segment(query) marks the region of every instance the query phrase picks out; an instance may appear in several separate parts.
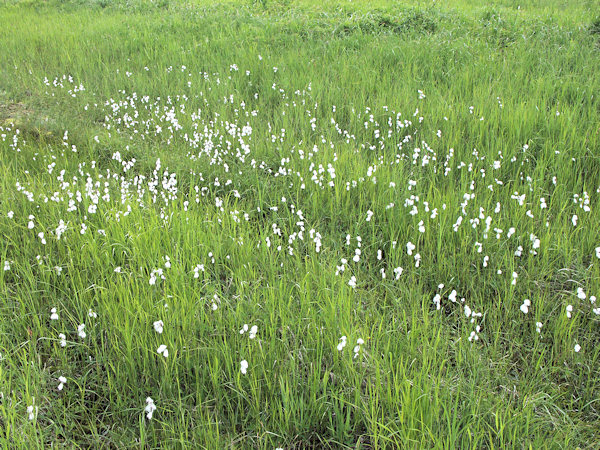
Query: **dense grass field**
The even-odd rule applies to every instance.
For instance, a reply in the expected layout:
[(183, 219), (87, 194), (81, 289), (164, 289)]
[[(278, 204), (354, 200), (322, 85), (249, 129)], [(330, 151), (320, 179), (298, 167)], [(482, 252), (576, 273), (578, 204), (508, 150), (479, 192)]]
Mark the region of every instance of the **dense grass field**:
[(217, 1), (7, 0), (0, 5), (0, 439), (2, 448), (404, 448), (600, 448), (600, 185), (600, 2), (596, 0), (298, 1)]

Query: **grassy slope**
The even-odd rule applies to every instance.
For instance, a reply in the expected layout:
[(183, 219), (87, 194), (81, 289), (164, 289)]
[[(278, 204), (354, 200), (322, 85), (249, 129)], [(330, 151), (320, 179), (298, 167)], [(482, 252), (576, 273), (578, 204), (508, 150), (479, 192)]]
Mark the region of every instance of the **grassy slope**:
[[(305, 1), (262, 5), (232, 3), (161, 4), (7, 3), (0, 10), (0, 119), (12, 137), (14, 123), (21, 130), (20, 153), (10, 146), (10, 139), (0, 143), (0, 201), (1, 261), (10, 261), (11, 269), (0, 273), (0, 392), (0, 439), (11, 445), (29, 446), (49, 444), (143, 446), (199, 444), (208, 447), (340, 446), (411, 447), (593, 447), (600, 440), (597, 392), (599, 377), (598, 316), (573, 293), (582, 285), (588, 296), (600, 294), (597, 245), (600, 131), (598, 37), (588, 31), (597, 2), (459, 2), (413, 4)], [(260, 112), (253, 121), (252, 158), (277, 171), (283, 157), (306, 178), (306, 189), (293, 177), (280, 177), (232, 159), (230, 173), (204, 159), (190, 162), (187, 143), (179, 136), (169, 143), (164, 135), (130, 139), (101, 127), (108, 108), (90, 106), (125, 97), (120, 90), (152, 98), (187, 94), (186, 108), (245, 124), (222, 99), (232, 94)], [(146, 193), (144, 209), (131, 200), (132, 212), (117, 222), (113, 214), (124, 206), (101, 200), (96, 216), (79, 207), (75, 212), (38, 198), (61, 189), (56, 173), (64, 168), (69, 180), (82, 162), (95, 182), (106, 169), (121, 170), (111, 155), (117, 151), (137, 161), (133, 172), (152, 176), (157, 157), (178, 178), (178, 198), (159, 206)], [(373, 141), (373, 129), (364, 130), (365, 106), (384, 125), (389, 107), (411, 120), (417, 107), (425, 121), (409, 129), (435, 149), (440, 168), (450, 147), (455, 150), (450, 176), (408, 163), (388, 165), (396, 152), (362, 149), (361, 144)], [(309, 162), (289, 151), (293, 146), (310, 150), (315, 144), (324, 147), (313, 161), (336, 166), (336, 188), (318, 188), (310, 180)], [(440, 312), (431, 306), (440, 282), (445, 299), (453, 288), (474, 310), (483, 312), (479, 342), (466, 339), (474, 328), (459, 306), (446, 300)], [(493, 227), (518, 230), (511, 241), (470, 227), (468, 219), (478, 217), (479, 206), (494, 217)], [(307, 236), (292, 256), (284, 254), (288, 236), (298, 229), (290, 203), (304, 212)], [(403, 201), (414, 193), (441, 211), (437, 219), (409, 215)], [(86, 88), (74, 98), (42, 83), (69, 74)], [(363, 258), (339, 277), (334, 274), (341, 257), (352, 260), (357, 234), (363, 238)], [(473, 179), (475, 196), (459, 232), (451, 231)], [(257, 243), (272, 235), (273, 222), (283, 230), (282, 253)], [(150, 271), (164, 265), (166, 254), (172, 263), (164, 281), (149, 285)], [(488, 172), (485, 182), (457, 167), (462, 160)], [(347, 144), (328, 123), (331, 117), (357, 137)], [(414, 241), (424, 261), (418, 270), (403, 246)], [(151, 423), (144, 419), (143, 406), (150, 395), (159, 407)], [(591, 196), (591, 212), (584, 212), (571, 200), (585, 191)], [(260, 326), (256, 341), (237, 333), (244, 323)], [(307, 232), (314, 227), (324, 238), (319, 254)], [(359, 336), (367, 340), (359, 359), (352, 359), (352, 347)], [(70, 225), (62, 241), (51, 235), (61, 219)], [(36, 194), (33, 203), (14, 188), (17, 180)], [(531, 232), (542, 241), (538, 256), (529, 255)], [(283, 142), (272, 143), (269, 129), (287, 129)], [(377, 163), (377, 184), (359, 181)], [(35, 396), (37, 420), (28, 422), (26, 409)], [(249, 221), (232, 221), (231, 209), (249, 213)], [(151, 327), (154, 320), (165, 320), (165, 332), (159, 337)], [(490, 167), (501, 150), (505, 162), (497, 174)], [(79, 152), (63, 151), (64, 130)], [(163, 342), (171, 351), (166, 361), (154, 351)], [(515, 191), (529, 195), (523, 208), (511, 196)], [(335, 350), (342, 334), (350, 340), (344, 352)], [(69, 379), (63, 392), (55, 390), (60, 374)], [(532, 301), (528, 316), (518, 309), (526, 297)], [(59, 308), (60, 322), (49, 321), (50, 307)], [(87, 339), (77, 338), (76, 327), (85, 322)], [(208, 188), (196, 205), (194, 186)], [(305, 108), (320, 119), (314, 132)], [(67, 333), (67, 349), (58, 345), (58, 332)], [(193, 268), (203, 262), (207, 270), (193, 279)], [(36, 230), (27, 229), (28, 214), (36, 215)], [(216, 312), (209, 308), (215, 293), (222, 302)], [(249, 360), (248, 375), (239, 373), (241, 359)], [(401, 279), (394, 281), (392, 267), (403, 266)], [(567, 304), (576, 306), (572, 320), (564, 315)], [(356, 291), (347, 285), (351, 274), (359, 279)], [(427, 233), (418, 233), (418, 220), (426, 221)], [(518, 244), (525, 248), (523, 258), (513, 256)], [(495, 176), (506, 184), (490, 191)], [(416, 189), (408, 191), (408, 179), (419, 180)], [(336, 159), (322, 139), (335, 144)], [(544, 322), (542, 335), (535, 332), (536, 321)], [(520, 275), (515, 287), (510, 282), (513, 270)], [(345, 183), (355, 180), (358, 186), (346, 192)], [(539, 208), (540, 196), (549, 203), (546, 211)], [(96, 320), (86, 316), (89, 308), (99, 313)], [(352, 234), (352, 246), (345, 247), (345, 234)], [(501, 214), (491, 214), (497, 202), (502, 204)], [(45, 230), (46, 246), (35, 235)], [(376, 213), (372, 221), (365, 220), (368, 209)], [(487, 253), (491, 267), (481, 267)], [(186, 198), (193, 205), (183, 213)], [(160, 216), (174, 214), (166, 224)]]

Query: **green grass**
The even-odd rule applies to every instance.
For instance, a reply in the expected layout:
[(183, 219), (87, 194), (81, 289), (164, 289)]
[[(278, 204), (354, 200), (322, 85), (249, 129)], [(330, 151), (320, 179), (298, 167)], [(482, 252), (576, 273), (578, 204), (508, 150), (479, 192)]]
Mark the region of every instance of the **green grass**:
[[(600, 296), (600, 101), (599, 1), (518, 0), (429, 2), (282, 1), (181, 2), (175, 1), (5, 1), (0, 7), (0, 440), (6, 448), (70, 447), (149, 448), (599, 448), (600, 310), (591, 296)], [(149, 396), (157, 407), (149, 421), (144, 410)], [(256, 338), (240, 332), (245, 324), (258, 326)], [(168, 348), (168, 358), (156, 353), (160, 344)], [(164, 321), (162, 335), (152, 325)], [(68, 381), (58, 390), (61, 375)]]

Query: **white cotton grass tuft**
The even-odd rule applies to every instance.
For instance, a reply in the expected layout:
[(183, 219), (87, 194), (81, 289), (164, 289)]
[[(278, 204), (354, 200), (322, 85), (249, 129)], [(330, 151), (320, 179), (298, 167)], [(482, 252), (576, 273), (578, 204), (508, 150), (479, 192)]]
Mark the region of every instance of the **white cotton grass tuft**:
[(523, 303), (520, 307), (520, 310), (525, 314), (527, 314), (529, 312), (529, 308), (531, 304), (531, 302), (529, 299), (525, 299)]
[(364, 343), (364, 341), (362, 338), (358, 338), (357, 341), (356, 345), (353, 350), (354, 355), (353, 357), (354, 359), (357, 358), (361, 349), (361, 347)]
[(38, 412), (38, 408), (35, 404), (35, 397), (32, 397), (31, 402), (31, 406), (30, 404), (27, 408), (28, 420), (33, 421), (36, 417)]
[(241, 373), (245, 375), (249, 366), (248, 362), (245, 359), (240, 362), (240, 369)]
[(160, 354), (166, 358), (168, 357), (169, 353), (169, 352), (166, 345), (162, 344), (157, 349), (157, 353)]
[[(27, 408), (28, 419), (31, 421), (33, 421), (34, 420), (36, 416), (38, 411), (38, 407), (34, 405), (29, 405)], [(34, 398), (33, 401), (34, 403)]]
[(147, 420), (151, 420), (153, 416), (153, 414), (156, 410), (157, 409), (153, 399), (151, 397), (147, 397), (146, 401), (146, 405), (143, 411), (147, 414), (146, 415)]
[(344, 334), (339, 340), (339, 344), (338, 342), (337, 349), (338, 351), (342, 351), (347, 344), (347, 338)]
[(480, 331), (480, 327), (481, 326), (477, 325), (474, 331), (471, 332), (468, 339), (470, 343), (471, 342), (477, 341), (479, 340), (479, 336), (478, 334)]
[(570, 303), (566, 308), (566, 314), (567, 318), (571, 318), (572, 316), (573, 307)]
[(249, 338), (252, 339), (253, 339), (256, 337), (258, 330), (258, 329), (257, 325), (253, 325), (250, 330), (249, 334)]
[(395, 279), (398, 280), (399, 280), (403, 272), (403, 268), (401, 267), (397, 267), (394, 269)]

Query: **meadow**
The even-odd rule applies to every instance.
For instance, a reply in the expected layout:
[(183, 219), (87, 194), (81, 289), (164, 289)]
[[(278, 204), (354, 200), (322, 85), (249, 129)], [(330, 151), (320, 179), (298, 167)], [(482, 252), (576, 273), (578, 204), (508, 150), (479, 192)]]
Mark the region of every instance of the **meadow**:
[(373, 0), (148, 1), (144, 0), (5, 0), (0, 6), (0, 440), (2, 448), (344, 448), (363, 449), (430, 448), (600, 448), (600, 2), (596, 0)]

